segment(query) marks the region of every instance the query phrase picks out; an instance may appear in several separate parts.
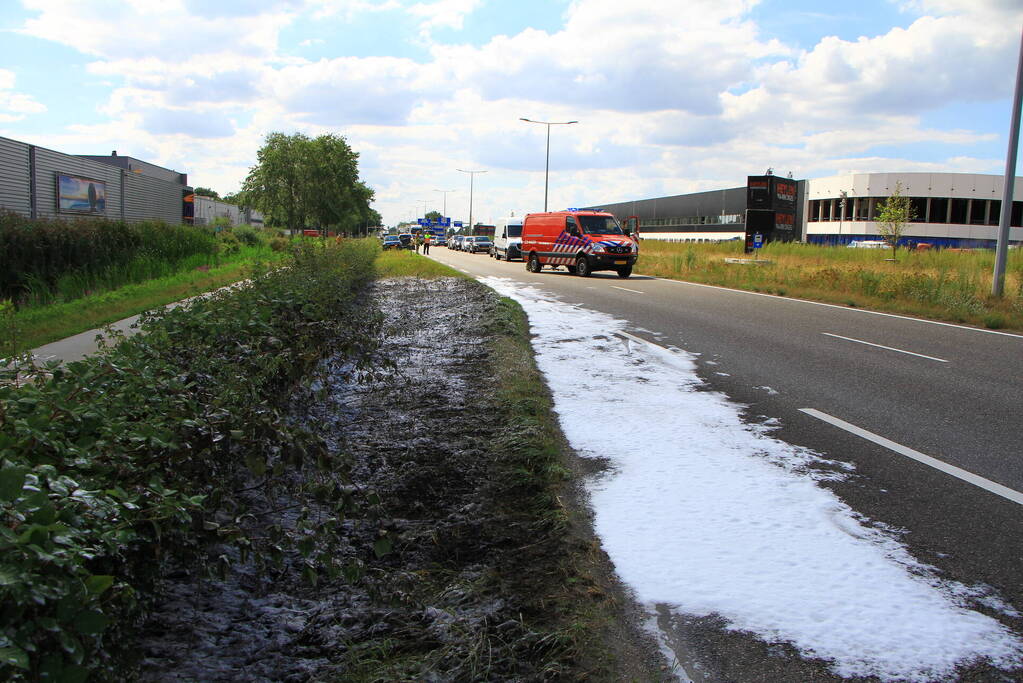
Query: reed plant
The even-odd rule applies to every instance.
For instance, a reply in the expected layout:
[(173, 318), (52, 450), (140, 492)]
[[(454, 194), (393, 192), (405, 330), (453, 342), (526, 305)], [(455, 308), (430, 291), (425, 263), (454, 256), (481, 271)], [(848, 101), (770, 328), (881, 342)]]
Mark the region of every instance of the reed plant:
[(241, 245), (251, 249), (265, 249), (266, 240), (256, 230), (240, 228), (217, 233), (203, 226), (172, 225), (157, 221), (133, 223), (103, 219), (51, 220), (33, 220), (12, 212), (0, 212), (0, 298), (10, 299), (20, 308), (70, 301), (90, 294), (198, 268), (217, 266), (226, 254), (233, 255)]
[(719, 243), (671, 243), (644, 239), (636, 272), (651, 275), (813, 300), (988, 327), (1023, 330), (1023, 250), (1010, 250), (1004, 298), (990, 296), (994, 258), (992, 250), (942, 250), (902, 251), (897, 261), (892, 259), (888, 250), (857, 249), (795, 243), (772, 243), (757, 252), (756, 260), (743, 254), (743, 244), (738, 241)]

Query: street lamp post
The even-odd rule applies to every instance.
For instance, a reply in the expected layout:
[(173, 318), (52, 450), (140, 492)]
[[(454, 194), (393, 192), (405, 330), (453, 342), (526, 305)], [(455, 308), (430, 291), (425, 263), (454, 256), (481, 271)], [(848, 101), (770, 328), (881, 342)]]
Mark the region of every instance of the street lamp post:
[(488, 172), (485, 170), (471, 170), (455, 169), (461, 172), (466, 173), (470, 175), (470, 191), (469, 214), (469, 234), (472, 234), (473, 225), (472, 221), (473, 201), (473, 183), (475, 174)]
[(522, 121), (542, 124), (547, 126), (546, 156), (545, 167), (545, 187), (544, 212), (547, 212), (548, 200), (548, 188), (549, 166), (550, 131), (551, 125), (568, 125), (578, 123), (578, 121), (558, 122), (553, 122), (541, 121), (520, 117)]
[(446, 207), (446, 194), (449, 192), (453, 192), (456, 190), (442, 190), (436, 189), (433, 191), (442, 193), (443, 201), (443, 216), (447, 216)]

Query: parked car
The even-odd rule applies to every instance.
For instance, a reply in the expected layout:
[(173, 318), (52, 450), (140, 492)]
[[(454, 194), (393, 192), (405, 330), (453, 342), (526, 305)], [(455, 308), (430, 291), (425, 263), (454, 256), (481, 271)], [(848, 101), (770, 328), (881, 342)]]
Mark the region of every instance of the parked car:
[(384, 250), (393, 249), (397, 250), (402, 248), (402, 243), (398, 235), (386, 235), (382, 241), (382, 247)]
[(466, 237), (464, 248), (471, 253), (477, 253), (481, 252), (489, 254), (493, 246), (493, 240), (488, 236), (482, 235)]
[(449, 248), (457, 251), (461, 250), (461, 246), (464, 239), (464, 235), (454, 235), (449, 243)]
[(401, 243), (401, 248), (408, 249), (415, 249), (414, 236), (410, 233), (404, 233), (397, 235)]

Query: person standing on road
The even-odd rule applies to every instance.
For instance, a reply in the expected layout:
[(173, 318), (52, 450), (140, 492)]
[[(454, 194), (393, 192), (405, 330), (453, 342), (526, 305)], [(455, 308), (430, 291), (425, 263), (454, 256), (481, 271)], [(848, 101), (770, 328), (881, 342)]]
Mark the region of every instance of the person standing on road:
[(429, 253), (430, 248), (431, 244), (431, 235), (427, 234), (424, 238), (423, 245), (423, 251), (424, 255)]
[(415, 235), (414, 239), (415, 247), (416, 252), (419, 253), (422, 242), (422, 237), (421, 233)]

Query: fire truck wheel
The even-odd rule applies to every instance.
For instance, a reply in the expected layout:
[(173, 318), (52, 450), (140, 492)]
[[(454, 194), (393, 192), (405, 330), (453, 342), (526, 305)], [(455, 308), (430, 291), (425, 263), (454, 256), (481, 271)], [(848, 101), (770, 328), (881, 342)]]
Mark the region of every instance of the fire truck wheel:
[(529, 259), (527, 262), (527, 271), (534, 273), (539, 273), (542, 267), (535, 253), (530, 255)]
[(581, 256), (576, 260), (575, 271), (576, 274), (582, 277), (589, 277), (591, 273), (588, 261), (585, 256)]

